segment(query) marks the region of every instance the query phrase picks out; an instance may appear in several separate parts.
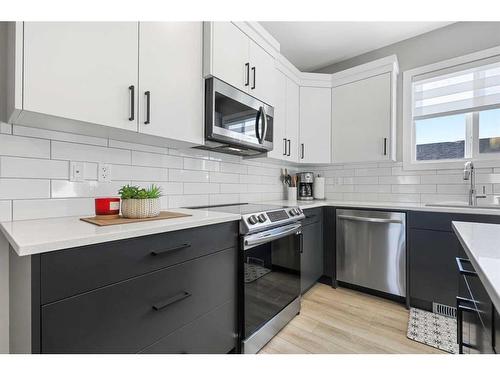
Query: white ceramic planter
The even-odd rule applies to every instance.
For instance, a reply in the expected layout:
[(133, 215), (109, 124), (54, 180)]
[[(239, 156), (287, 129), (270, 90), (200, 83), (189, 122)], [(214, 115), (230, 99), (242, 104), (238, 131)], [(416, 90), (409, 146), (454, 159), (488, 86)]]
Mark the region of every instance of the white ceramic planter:
[(123, 217), (128, 218), (142, 218), (155, 217), (160, 214), (160, 198), (154, 199), (123, 199), (121, 202), (121, 213)]

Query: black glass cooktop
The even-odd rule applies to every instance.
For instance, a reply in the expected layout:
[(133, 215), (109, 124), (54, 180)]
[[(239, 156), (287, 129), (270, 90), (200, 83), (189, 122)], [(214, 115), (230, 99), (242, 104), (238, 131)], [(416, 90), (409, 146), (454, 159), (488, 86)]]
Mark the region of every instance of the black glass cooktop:
[(232, 204), (217, 205), (209, 206), (204, 206), (186, 207), (184, 208), (197, 209), (204, 209), (213, 211), (238, 214), (242, 215), (255, 213), (262, 212), (266, 212), (280, 209), (289, 207), (290, 206), (274, 205), (259, 204), (247, 203), (236, 203)]

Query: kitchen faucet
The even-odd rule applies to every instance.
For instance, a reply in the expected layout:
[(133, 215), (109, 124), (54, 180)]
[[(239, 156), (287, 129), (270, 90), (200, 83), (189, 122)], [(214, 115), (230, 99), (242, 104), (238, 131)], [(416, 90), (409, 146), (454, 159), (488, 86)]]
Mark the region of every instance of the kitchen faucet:
[(467, 161), (464, 166), (463, 177), (464, 180), (470, 180), (469, 199), (469, 206), (477, 206), (477, 198), (486, 198), (485, 190), (485, 186), (483, 186), (483, 194), (479, 195), (477, 194), (475, 184), (475, 169), (474, 165), (472, 161)]

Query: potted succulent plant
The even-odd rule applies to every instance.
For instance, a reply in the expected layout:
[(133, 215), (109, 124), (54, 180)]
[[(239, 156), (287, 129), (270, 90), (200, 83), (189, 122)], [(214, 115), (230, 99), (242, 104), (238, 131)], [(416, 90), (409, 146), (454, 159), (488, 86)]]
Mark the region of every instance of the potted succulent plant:
[(141, 188), (137, 186), (125, 185), (118, 191), (121, 198), (121, 212), (123, 217), (128, 218), (145, 218), (158, 216), (160, 213), (160, 204), (161, 190), (158, 186), (152, 185), (148, 188)]

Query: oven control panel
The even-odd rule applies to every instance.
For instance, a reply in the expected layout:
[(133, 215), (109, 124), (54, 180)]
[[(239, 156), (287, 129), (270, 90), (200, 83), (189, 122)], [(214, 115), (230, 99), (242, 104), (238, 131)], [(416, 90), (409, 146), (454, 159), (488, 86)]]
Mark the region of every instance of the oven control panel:
[(256, 232), (281, 225), (285, 225), (291, 223), (301, 220), (305, 217), (302, 210), (298, 207), (290, 207), (281, 209), (244, 215), (241, 222), (240, 231), (245, 234), (252, 232)]

